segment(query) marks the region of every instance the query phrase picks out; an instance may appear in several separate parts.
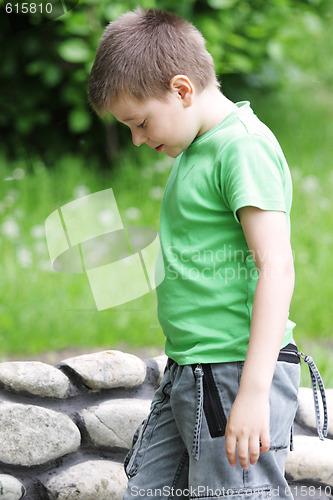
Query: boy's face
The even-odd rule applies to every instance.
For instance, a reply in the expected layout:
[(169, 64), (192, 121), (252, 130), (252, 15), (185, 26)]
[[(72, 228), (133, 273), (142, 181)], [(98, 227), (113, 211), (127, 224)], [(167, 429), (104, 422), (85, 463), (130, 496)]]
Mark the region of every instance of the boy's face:
[(131, 130), (133, 143), (137, 146), (145, 143), (151, 148), (159, 152), (164, 152), (169, 156), (175, 158), (190, 145), (199, 133), (199, 127), (195, 118), (192, 107), (184, 103), (181, 93), (173, 92), (167, 92), (163, 98), (152, 98), (139, 101), (131, 97), (124, 96), (116, 100), (111, 106), (109, 110), (119, 122), (126, 124)]

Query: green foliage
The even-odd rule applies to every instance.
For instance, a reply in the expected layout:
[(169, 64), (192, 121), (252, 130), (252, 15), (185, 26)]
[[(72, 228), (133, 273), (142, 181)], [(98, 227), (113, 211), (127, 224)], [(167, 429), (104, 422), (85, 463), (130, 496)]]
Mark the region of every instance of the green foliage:
[[(105, 127), (96, 117), (88, 105), (86, 92), (88, 76), (99, 39), (106, 25), (124, 12), (137, 6), (137, 0), (113, 1), (82, 0), (76, 4), (65, 4), (72, 9), (63, 15), (62, 3), (52, 2), (54, 10), (52, 15), (20, 14), (7, 14), (3, 12), (0, 18), (0, 36), (3, 47), (0, 87), (4, 105), (0, 118), (0, 131), (3, 138), (3, 145), (12, 156), (17, 157), (22, 153), (22, 148), (27, 153), (37, 152), (48, 164), (52, 163), (60, 150), (83, 154), (87, 157), (97, 157), (105, 163), (107, 156), (105, 152)], [(184, 0), (141, 0), (141, 7), (155, 7), (175, 12), (192, 21), (203, 33), (207, 41), (207, 47), (214, 57), (217, 73), (221, 75), (243, 75), (249, 75), (248, 84), (264, 86), (279, 84), (298, 69), (288, 63), (288, 51), (301, 36), (310, 36), (316, 38), (323, 28), (322, 19), (328, 9), (329, 0)], [(112, 134), (119, 133), (114, 126)], [(109, 150), (108, 160), (112, 156)]]

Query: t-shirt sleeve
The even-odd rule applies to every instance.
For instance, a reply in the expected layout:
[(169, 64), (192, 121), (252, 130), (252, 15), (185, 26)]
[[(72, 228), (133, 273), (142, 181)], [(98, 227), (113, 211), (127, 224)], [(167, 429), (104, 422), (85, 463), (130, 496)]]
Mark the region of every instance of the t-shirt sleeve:
[(254, 206), (264, 210), (281, 211), (286, 212), (286, 203), (284, 193), (284, 174), (278, 150), (270, 141), (258, 135), (248, 135), (236, 139), (227, 145), (223, 150), (221, 154), (221, 189), (227, 205), (232, 210), (238, 223), (237, 210), (245, 206)]

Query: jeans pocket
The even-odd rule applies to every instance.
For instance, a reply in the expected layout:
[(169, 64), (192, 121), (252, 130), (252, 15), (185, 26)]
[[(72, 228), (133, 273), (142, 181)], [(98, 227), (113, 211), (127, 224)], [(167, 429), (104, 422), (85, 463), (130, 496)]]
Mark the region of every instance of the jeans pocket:
[(143, 420), (143, 421), (137, 429), (134, 434), (130, 449), (125, 458), (124, 463), (124, 468), (127, 478), (133, 477), (136, 473), (139, 465), (137, 459), (138, 453), (140, 449), (143, 437), (143, 435), (148, 423), (148, 418)]
[(170, 384), (171, 383), (167, 383), (160, 387), (156, 393), (152, 403), (149, 415), (136, 430), (132, 440), (131, 447), (125, 458), (124, 463), (125, 472), (128, 478), (135, 476), (141, 463), (146, 450), (149, 445), (152, 435), (162, 409), (168, 398), (166, 391)]
[(270, 423), (271, 445), (271, 449), (277, 449), (289, 447), (290, 439), (290, 434), (298, 404), (297, 394), (298, 390), (300, 374), (300, 364), (296, 364), (280, 361), (277, 363), (271, 387), (270, 396)]
[(160, 386), (155, 393), (150, 409), (150, 412), (147, 418), (143, 420), (135, 432), (132, 441), (130, 449), (127, 454), (124, 461), (124, 468), (128, 479), (136, 475), (140, 466), (145, 453), (148, 447), (160, 414), (164, 406), (169, 399), (169, 389), (171, 385), (169, 369), (167, 369), (161, 382)]
[(206, 419), (210, 434), (212, 438), (224, 436), (227, 420), (221, 401), (210, 363), (203, 365), (204, 378), (203, 376), (204, 399), (203, 403)]

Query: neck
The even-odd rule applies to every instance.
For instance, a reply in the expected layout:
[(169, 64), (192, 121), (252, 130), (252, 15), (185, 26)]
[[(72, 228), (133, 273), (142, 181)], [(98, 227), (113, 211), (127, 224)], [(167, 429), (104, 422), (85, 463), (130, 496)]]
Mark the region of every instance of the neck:
[(236, 105), (221, 93), (218, 88), (211, 86), (204, 90), (201, 94), (197, 95), (197, 107), (200, 126), (199, 130), (198, 137), (204, 134), (217, 125), (232, 112), (237, 109)]

